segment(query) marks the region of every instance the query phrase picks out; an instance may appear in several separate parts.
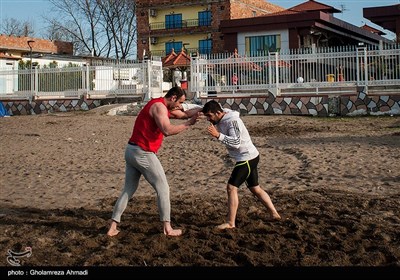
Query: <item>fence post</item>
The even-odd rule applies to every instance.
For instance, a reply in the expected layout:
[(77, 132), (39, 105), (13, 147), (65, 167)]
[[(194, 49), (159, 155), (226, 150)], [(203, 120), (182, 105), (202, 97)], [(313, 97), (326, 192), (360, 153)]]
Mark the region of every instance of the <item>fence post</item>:
[(195, 79), (193, 80), (195, 80), (196, 96), (199, 100), (200, 96), (199, 85), (199, 77), (200, 73), (199, 72), (199, 56), (197, 56), (194, 58), (195, 62), (195, 69), (196, 67), (195, 76), (194, 74)]
[(368, 94), (368, 79), (369, 81), (368, 72), (368, 67), (367, 52), (367, 48), (365, 47), (363, 48), (364, 54), (364, 63), (365, 61), (364, 65), (365, 65), (364, 69), (365, 85), (365, 93)]
[(143, 81), (144, 89), (143, 87), (144, 93), (144, 101), (148, 101), (150, 100), (152, 96), (151, 91), (151, 63), (150, 59), (145, 59), (144, 61), (143, 59), (143, 64), (146, 71), (143, 71)]
[(86, 65), (86, 88), (85, 86), (86, 90), (86, 98), (89, 98), (90, 86), (90, 69), (89, 65)]
[(278, 62), (279, 58), (279, 53), (275, 52), (275, 67), (276, 83), (277, 92), (278, 94), (279, 84), (279, 78), (280, 80), (279, 73), (279, 66)]
[[(356, 76), (357, 82), (356, 80), (356, 85), (359, 86), (361, 85), (361, 81), (364, 80), (364, 92), (367, 93), (368, 91), (368, 68), (367, 70), (368, 65), (366, 47), (360, 47), (356, 49), (356, 54), (357, 60), (356, 69), (357, 71)], [(363, 73), (364, 78), (363, 80), (359, 73)]]
[(36, 98), (38, 97), (39, 85), (38, 86), (39, 78), (38, 71), (38, 67), (35, 67), (34, 70), (34, 85), (33, 83), (34, 97)]

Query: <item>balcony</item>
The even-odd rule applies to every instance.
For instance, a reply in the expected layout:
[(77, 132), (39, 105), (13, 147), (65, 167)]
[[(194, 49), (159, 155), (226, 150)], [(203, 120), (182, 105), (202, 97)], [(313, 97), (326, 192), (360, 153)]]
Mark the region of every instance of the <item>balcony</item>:
[(211, 20), (210, 20), (189, 19), (185, 20), (177, 21), (167, 24), (164, 22), (160, 22), (150, 23), (150, 29), (151, 31), (160, 30), (170, 30), (183, 29), (190, 28), (197, 27), (201, 28), (202, 32), (204, 30), (208, 30), (211, 25)]

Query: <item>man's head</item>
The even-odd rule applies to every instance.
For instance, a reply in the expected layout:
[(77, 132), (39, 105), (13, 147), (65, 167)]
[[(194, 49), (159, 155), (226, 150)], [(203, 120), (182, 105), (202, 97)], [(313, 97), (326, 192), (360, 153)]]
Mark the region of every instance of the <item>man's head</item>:
[(173, 87), (168, 91), (164, 97), (166, 100), (168, 109), (170, 110), (177, 109), (182, 109), (182, 104), (186, 99), (186, 92), (181, 88), (177, 86)]
[(221, 120), (224, 115), (224, 112), (220, 104), (214, 100), (210, 100), (203, 106), (202, 113), (206, 116), (208, 121), (215, 125), (216, 124)]

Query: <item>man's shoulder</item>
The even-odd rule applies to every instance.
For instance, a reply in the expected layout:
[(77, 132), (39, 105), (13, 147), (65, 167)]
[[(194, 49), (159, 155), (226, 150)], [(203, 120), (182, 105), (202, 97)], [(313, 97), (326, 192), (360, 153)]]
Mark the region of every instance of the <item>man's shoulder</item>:
[(168, 116), (169, 118), (170, 113), (167, 108), (165, 104), (161, 101), (154, 101), (150, 104), (149, 105), (149, 109), (148, 109), (150, 113), (153, 117), (159, 116), (160, 117), (164, 115), (164, 114)]
[(225, 115), (228, 117), (224, 119), (231, 121), (240, 119), (240, 113), (237, 111), (225, 108), (224, 109)]
[(157, 98), (153, 98), (147, 102), (149, 103), (147, 104), (153, 104), (164, 103), (164, 99), (163, 97), (159, 97)]

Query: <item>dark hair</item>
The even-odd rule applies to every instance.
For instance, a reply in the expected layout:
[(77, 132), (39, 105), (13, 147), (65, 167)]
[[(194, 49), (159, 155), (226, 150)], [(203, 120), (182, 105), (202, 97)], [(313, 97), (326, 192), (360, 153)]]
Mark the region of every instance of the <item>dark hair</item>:
[(221, 106), (218, 102), (214, 100), (211, 100), (204, 104), (202, 111), (202, 113), (207, 114), (205, 113), (210, 113), (210, 112), (215, 114), (215, 113), (219, 112), (223, 112), (223, 110)]
[(168, 91), (164, 97), (168, 98), (174, 96), (176, 96), (178, 101), (183, 95), (186, 97), (186, 92), (180, 87), (176, 86), (174, 87), (173, 87)]

